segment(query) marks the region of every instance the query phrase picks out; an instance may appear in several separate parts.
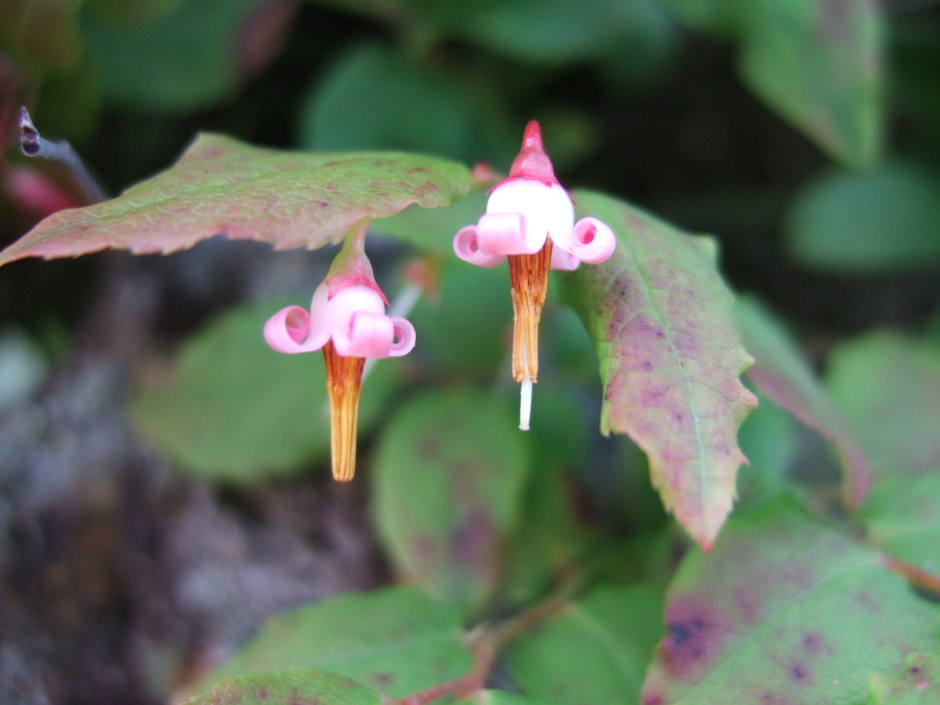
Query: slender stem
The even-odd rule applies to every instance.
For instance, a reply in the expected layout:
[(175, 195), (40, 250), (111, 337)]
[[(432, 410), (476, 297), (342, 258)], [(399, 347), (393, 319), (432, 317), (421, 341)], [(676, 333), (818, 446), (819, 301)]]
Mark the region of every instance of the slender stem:
[(369, 219), (365, 219), (358, 224), (355, 230), (350, 231), (347, 235), (345, 240), (344, 247), (348, 245), (352, 251), (359, 255), (364, 255), (365, 249), (365, 242), (369, 227)]
[(369, 219), (363, 219), (354, 225), (346, 235), (341, 248), (334, 258), (327, 276), (327, 280), (354, 280), (358, 283), (372, 284), (378, 293), (378, 288), (374, 284), (374, 276), (371, 264), (365, 253), (365, 241), (369, 226)]
[(882, 560), (885, 566), (889, 569), (901, 575), (910, 581), (916, 587), (940, 597), (940, 577), (927, 572), (908, 563), (893, 558), (889, 556), (883, 555)]
[(54, 141), (44, 138), (35, 127), (26, 108), (21, 106), (20, 133), (20, 150), (27, 157), (43, 159), (60, 165), (72, 180), (85, 205), (101, 202), (108, 197), (68, 141)]
[(484, 626), (468, 635), (467, 642), (474, 655), (474, 661), (469, 671), (461, 676), (425, 688), (402, 698), (390, 700), (389, 705), (427, 705), (437, 699), (448, 696), (467, 697), (485, 687), (497, 656), (505, 645), (523, 633), (532, 629), (547, 619), (561, 612), (567, 604), (568, 593), (565, 591), (547, 599), (503, 622), (489, 627)]

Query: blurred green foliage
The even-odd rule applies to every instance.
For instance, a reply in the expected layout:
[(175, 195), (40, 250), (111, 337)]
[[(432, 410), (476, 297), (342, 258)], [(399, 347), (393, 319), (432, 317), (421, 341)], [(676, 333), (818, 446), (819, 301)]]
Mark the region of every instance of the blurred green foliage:
[[(910, 667), (936, 674), (938, 612), (884, 565), (900, 559), (938, 581), (940, 433), (940, 20), (938, 3), (878, 3), (873, 0), (473, 0), (0, 0), (0, 132), (6, 152), (0, 167), (0, 239), (12, 242), (42, 214), (26, 211), (13, 186), (24, 160), (12, 148), (20, 103), (28, 106), (43, 133), (70, 138), (113, 191), (119, 191), (169, 164), (198, 130), (216, 130), (259, 144), (309, 150), (381, 149), (426, 152), (507, 171), (526, 120), (537, 117), (563, 184), (583, 184), (638, 203), (690, 232), (712, 231), (721, 242), (721, 264), (736, 290), (754, 289), (770, 306), (744, 299), (740, 324), (757, 363), (750, 376), (762, 398), (739, 438), (752, 466), (742, 471), (739, 508), (710, 556), (691, 548), (674, 533), (646, 479), (644, 455), (629, 442), (598, 440), (598, 358), (578, 319), (553, 296), (543, 318), (543, 367), (529, 437), (520, 442), (510, 416), (519, 390), (507, 383), (509, 306), (505, 272), (458, 267), (450, 251), (453, 232), (479, 218), (486, 198), (478, 191), (448, 209), (414, 209), (373, 224), (373, 233), (397, 239), (382, 275), (395, 282), (400, 255), (419, 251), (436, 275), (412, 315), (421, 341), (412, 359), (380, 365), (366, 382), (360, 422), (374, 521), (396, 577), (417, 583), (301, 609), (273, 622), (234, 661), (203, 683), (254, 671), (310, 665), (356, 678), (384, 694), (400, 695), (463, 674), (476, 654), (468, 613), (496, 620), (560, 587), (565, 606), (514, 644), (507, 661), (512, 682), (550, 705), (594, 699), (638, 704), (644, 668), (654, 658), (646, 703), (670, 702), (653, 685), (688, 702), (780, 701), (798, 686), (818, 701), (924, 702)], [(263, 346), (259, 327), (281, 302), (267, 298), (212, 320), (177, 350), (167, 379), (143, 391), (132, 408), (138, 423), (194, 476), (245, 484), (326, 466), (325, 388), (320, 360), (274, 355)], [(829, 439), (847, 468), (858, 445), (873, 470), (871, 494), (858, 508), (839, 508), (830, 449), (806, 439), (793, 415)], [(15, 275), (0, 278), (4, 318), (24, 318), (17, 301), (55, 300), (56, 282)], [(268, 687), (289, 697), (296, 673), (236, 682), (219, 692), (250, 701)], [(695, 644), (724, 660), (707, 678), (695, 679)], [(479, 687), (473, 702), (532, 702)], [(310, 691), (334, 687), (341, 677), (308, 671)], [(351, 701), (372, 701), (374, 693), (353, 687)], [(821, 522), (807, 507), (839, 519)], [(500, 468), (485, 463), (502, 452)]]

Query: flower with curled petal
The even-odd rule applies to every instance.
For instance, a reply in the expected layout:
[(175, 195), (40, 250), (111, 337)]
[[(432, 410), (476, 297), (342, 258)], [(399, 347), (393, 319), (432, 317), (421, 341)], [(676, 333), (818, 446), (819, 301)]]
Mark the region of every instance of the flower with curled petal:
[(366, 358), (381, 358), (405, 355), (414, 347), (416, 335), (413, 327), (407, 319), (385, 315), (387, 300), (375, 282), (370, 264), (363, 251), (364, 234), (364, 230), (348, 238), (327, 277), (314, 293), (309, 311), (299, 306), (289, 306), (275, 313), (265, 324), (264, 335), (268, 345), (278, 352), (289, 354), (322, 350), (325, 358), (331, 414), (331, 440), (333, 476), (338, 481), (351, 481), (355, 471), (358, 407)]
[(369, 358), (397, 357), (408, 353), (414, 346), (415, 330), (406, 319), (385, 315), (386, 299), (373, 281), (365, 280), (358, 284), (354, 278), (342, 278), (338, 281), (327, 279), (315, 290), (309, 311), (297, 305), (284, 308), (270, 318), (264, 328), (265, 339), (274, 350), (289, 354), (321, 350), (328, 342), (332, 344), (338, 355), (346, 357)]
[(529, 427), (532, 385), (537, 381), (538, 363), (538, 325), (546, 296), (550, 269), (574, 270), (582, 263), (597, 264), (609, 258), (615, 249), (616, 239), (610, 228), (598, 219), (588, 217), (574, 221), (574, 204), (555, 176), (551, 161), (545, 152), (538, 123), (532, 120), (525, 130), (522, 148), (512, 165), (509, 176), (490, 191), (486, 212), (475, 225), (466, 226), (457, 232), (453, 244), (454, 251), (461, 259), (477, 266), (494, 267), (508, 260), (514, 309), (513, 376), (522, 386), (520, 428), (526, 431)]

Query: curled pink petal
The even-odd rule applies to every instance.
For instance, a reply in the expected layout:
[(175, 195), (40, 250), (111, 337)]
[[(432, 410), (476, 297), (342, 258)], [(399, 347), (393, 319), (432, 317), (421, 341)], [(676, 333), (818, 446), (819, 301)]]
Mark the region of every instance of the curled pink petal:
[(275, 313), (266, 323), (264, 327), (264, 336), (266, 341), (271, 348), (278, 352), (289, 354), (308, 352), (319, 349), (329, 340), (329, 331), (324, 327), (316, 327), (312, 325), (310, 314), (303, 308), (299, 306), (289, 306)]
[(383, 358), (389, 356), (394, 340), (394, 326), (392, 320), (387, 316), (368, 311), (357, 311), (350, 317), (347, 329), (343, 331), (334, 331), (333, 338), (333, 344), (340, 355), (348, 357), (365, 357)]
[(391, 317), (389, 320), (393, 323), (394, 339), (389, 355), (393, 357), (402, 356), (410, 352), (414, 347), (416, 340), (416, 334), (413, 325), (406, 319), (399, 317)]
[(540, 236), (528, 230), (525, 217), (519, 212), (497, 212), (484, 214), (477, 225), (477, 241), (479, 249), (484, 255), (501, 255), (531, 254), (539, 251), (544, 244), (547, 236), (547, 231)]
[(589, 264), (598, 264), (607, 260), (614, 251), (616, 243), (615, 237), (611, 229), (603, 222), (594, 218), (587, 217), (578, 221), (573, 228), (570, 239), (565, 248), (582, 261)]
[(564, 250), (559, 247), (554, 247), (552, 251), (551, 269), (558, 270), (572, 271), (578, 268), (580, 261), (577, 257)]
[(458, 257), (467, 262), (474, 265), (489, 268), (494, 267), (502, 263), (506, 258), (502, 255), (491, 255), (484, 254), (480, 251), (476, 226), (466, 226), (456, 233), (453, 243), (453, 248)]

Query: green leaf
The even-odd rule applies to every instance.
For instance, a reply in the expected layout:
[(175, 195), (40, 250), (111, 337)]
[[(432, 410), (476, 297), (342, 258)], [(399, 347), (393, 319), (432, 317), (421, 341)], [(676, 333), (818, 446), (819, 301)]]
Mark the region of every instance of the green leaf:
[(755, 362), (746, 375), (755, 383), (762, 393), (787, 410), (803, 423), (817, 431), (832, 444), (838, 454), (842, 471), (842, 498), (847, 507), (857, 507), (864, 497), (871, 479), (868, 463), (856, 439), (801, 352), (780, 321), (755, 298), (739, 297), (737, 303), (737, 315), (747, 349), (755, 358)]
[(915, 595), (904, 579), (883, 567), (881, 556), (809, 515), (791, 499), (783, 498), (731, 520), (710, 555), (695, 551), (685, 557), (670, 589), (665, 610), (666, 637), (660, 643), (643, 688), (643, 705), (682, 703), (863, 703), (871, 675), (893, 671), (911, 652), (935, 652), (940, 646), (940, 609)]
[[(110, 100), (128, 107), (156, 112), (189, 113), (206, 109), (235, 94), (245, 76), (255, 69), (253, 52), (260, 48), (252, 43), (253, 26), (265, 12), (271, 12), (271, 0), (179, 0), (175, 3), (163, 0), (164, 7), (139, 8), (146, 20), (148, 15), (155, 21), (119, 24), (89, 18), (84, 28), (90, 49), (99, 63), (105, 92)], [(268, 24), (271, 37), (285, 37), (288, 25)], [(123, 19), (133, 19), (136, 12), (126, 7)]]
[[(175, 359), (175, 374), (167, 381), (145, 389), (134, 402), (133, 413), (140, 427), (180, 462), (184, 470), (203, 478), (233, 482), (256, 482), (271, 476), (289, 474), (303, 468), (305, 463), (328, 454), (330, 446), (330, 427), (324, 362), (321, 355), (284, 355), (272, 351), (265, 342), (262, 333), (266, 319), (279, 309), (279, 302), (269, 301), (249, 307), (239, 308), (224, 313), (187, 341)], [(396, 360), (381, 360), (364, 382), (360, 408), (359, 434), (365, 434), (377, 419), (379, 411), (395, 387)]]
[(910, 653), (899, 666), (885, 674), (877, 674), (872, 676), (869, 686), (869, 694), (868, 705), (933, 705), (940, 700), (940, 656), (933, 654)]
[(580, 703), (617, 703), (625, 705), (638, 704), (640, 688), (651, 652), (660, 634), (661, 593), (644, 584), (627, 586), (600, 586), (583, 598), (570, 604), (560, 615), (545, 622), (543, 626), (513, 642), (507, 655), (511, 674), (526, 694), (556, 705), (576, 705)]
[(456, 260), (453, 248), (454, 235), (466, 225), (476, 224), (486, 208), (487, 196), (482, 190), (473, 189), (464, 197), (450, 205), (431, 209), (413, 205), (390, 217), (373, 222), (372, 231), (382, 235), (386, 235), (428, 251), (435, 252)]
[(739, 73), (752, 90), (772, 108), (836, 159), (850, 167), (869, 167), (877, 161), (882, 151), (884, 22), (877, 0), (665, 0), (667, 5), (687, 25), (724, 37), (733, 37), (739, 44)]
[(504, 268), (485, 269), (471, 267), (453, 257), (442, 263), (439, 273), (439, 290), (437, 295), (423, 297), (416, 307), (410, 319), (420, 334), (420, 353), (448, 373), (492, 376), (507, 357), (507, 331), (512, 321), (512, 307), (507, 274)]
[(862, 446), (877, 480), (892, 475), (913, 474), (940, 467), (940, 378), (940, 352), (934, 344), (882, 330), (837, 346), (830, 357), (826, 378), (827, 388)]
[(940, 261), (940, 180), (932, 173), (920, 167), (895, 163), (869, 174), (832, 173), (810, 184), (793, 204), (787, 227), (788, 242), (796, 257), (807, 264), (840, 272), (871, 272), (928, 266)]
[(366, 684), (385, 695), (401, 697), (434, 684), (462, 675), (471, 667), (472, 656), (464, 641), (460, 611), (453, 606), (434, 601), (414, 588), (396, 587), (369, 593), (345, 594), (291, 611), (269, 620), (257, 636), (230, 660), (199, 683), (199, 690), (244, 674), (295, 667), (312, 667), (330, 671)]
[(467, 390), (424, 393), (413, 400), (388, 423), (378, 444), (373, 472), (373, 513), (382, 543), (386, 546), (397, 572), (441, 598), (474, 606), (490, 595), (500, 577), (503, 550), (510, 531), (521, 510), (521, 495), (528, 468), (527, 442), (501, 398)]
[(466, 193), (472, 183), (469, 171), (458, 163), (430, 157), (391, 153), (355, 153), (325, 154), (292, 152), (254, 147), (223, 136), (204, 134), (187, 150), (174, 167), (131, 188), (117, 198), (84, 208), (64, 210), (45, 219), (26, 235), (0, 253), (0, 265), (29, 256), (50, 258), (82, 255), (108, 248), (127, 249), (137, 254), (174, 252), (216, 235), (272, 243), (278, 250), (304, 246), (312, 250), (339, 241), (353, 228), (367, 219), (387, 217), (414, 203), (429, 208), (450, 204)]
[(94, 12), (106, 22), (120, 26), (138, 26), (147, 24), (164, 18), (174, 10), (184, 0), (90, 0), (90, 6)]
[(466, 100), (451, 82), (404, 59), (401, 53), (372, 43), (358, 46), (346, 52), (305, 101), (300, 117), (301, 145), (313, 149), (331, 151), (368, 148), (426, 152), (469, 160), (475, 158), (474, 130)]
[(641, 42), (658, 29), (663, 13), (657, 3), (649, 0), (634, 0), (626, 3), (619, 0), (590, 0), (574, 3), (564, 0), (502, 0), (480, 10), (452, 18), (449, 28), (456, 34), (497, 52), (529, 61), (560, 63), (597, 57), (613, 46), (630, 46)]
[(738, 487), (739, 498), (744, 501), (760, 501), (778, 493), (788, 486), (788, 470), (800, 446), (793, 417), (765, 396), (759, 394), (759, 407), (750, 414), (742, 425), (739, 435), (741, 448), (749, 460), (749, 467), (739, 476)]
[(737, 6), (741, 46), (739, 58), (741, 75), (756, 94), (839, 161), (851, 167), (869, 167), (879, 159), (882, 145), (883, 39), (884, 30), (881, 11), (876, 0), (754, 0)]
[(892, 477), (880, 479), (874, 486), (868, 499), (855, 515), (865, 526), (869, 540), (876, 546), (894, 558), (903, 561), (931, 574), (940, 576), (940, 469), (934, 469), (913, 477)]
[(344, 677), (310, 668), (299, 668), (288, 670), (248, 675), (218, 684), (206, 693), (186, 701), (185, 705), (217, 705), (222, 702), (228, 705), (324, 705), (381, 705), (383, 699), (374, 691)]
[[(523, 604), (534, 600), (545, 594), (554, 580), (568, 567), (574, 565), (578, 553), (583, 550), (587, 540), (586, 532), (577, 520), (574, 493), (568, 485), (564, 464), (543, 459), (536, 464), (539, 469), (538, 473), (531, 473), (524, 488), (520, 519), (514, 528), (506, 553), (505, 565), (500, 594), (511, 603)], [(555, 429), (556, 438), (567, 435)], [(545, 450), (545, 456), (551, 453), (550, 448)], [(542, 427), (533, 425), (533, 431)], [(537, 442), (536, 447), (543, 445)]]
[(741, 345), (735, 322), (733, 297), (717, 271), (715, 242), (705, 237), (693, 238), (623, 202), (596, 193), (579, 192), (574, 195), (581, 214), (596, 217), (608, 224), (617, 235), (617, 250), (603, 265), (581, 267), (569, 277), (571, 293), (597, 348), (604, 393), (601, 421), (602, 433), (627, 433), (648, 455), (652, 480), (667, 508), (700, 544), (710, 546), (731, 509), (738, 466), (745, 460), (736, 441), (738, 427), (757, 400), (740, 382), (739, 375), (752, 361)]
[(664, 4), (684, 23), (691, 27), (721, 35), (733, 33), (738, 27), (740, 20), (738, 0), (713, 0), (709, 2), (703, 2), (699, 0), (664, 0)]

